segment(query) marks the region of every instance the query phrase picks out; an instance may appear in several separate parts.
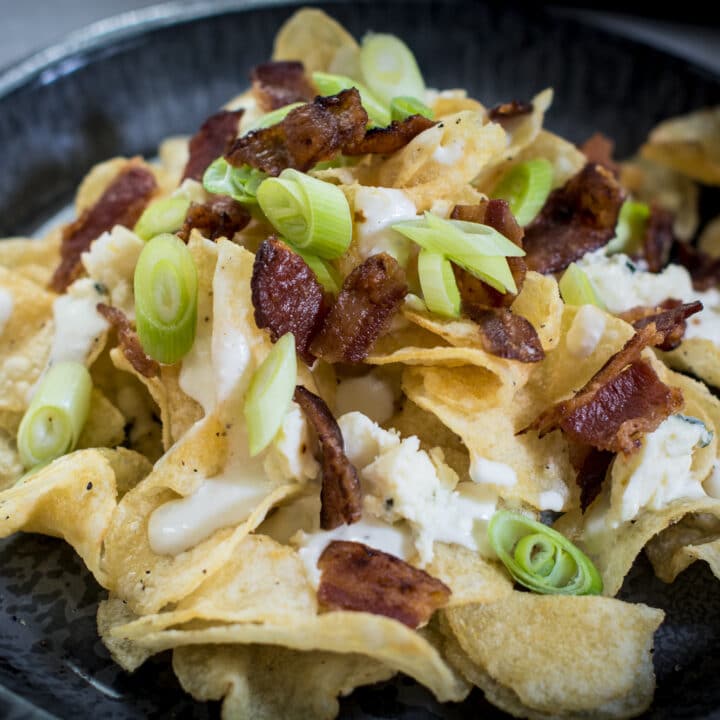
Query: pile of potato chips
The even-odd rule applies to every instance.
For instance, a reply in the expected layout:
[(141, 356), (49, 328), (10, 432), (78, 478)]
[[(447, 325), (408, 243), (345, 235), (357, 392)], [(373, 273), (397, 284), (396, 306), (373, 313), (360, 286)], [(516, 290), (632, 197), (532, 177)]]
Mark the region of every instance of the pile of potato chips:
[[(309, 506), (317, 516), (318, 480), (270, 471), (252, 512), (242, 524), (223, 528), (176, 556), (155, 554), (148, 539), (149, 516), (165, 502), (194, 493), (204, 480), (218, 474), (243, 440), (242, 401), (248, 374), (238, 377), (213, 407), (204, 408), (180, 388), (179, 366), (165, 366), (158, 377), (148, 379), (134, 371), (107, 328), (84, 359), (94, 382), (90, 415), (76, 451), (24, 477), (15, 440), (31, 389), (45, 370), (55, 334), (54, 294), (45, 288), (59, 260), (60, 228), (39, 239), (8, 238), (0, 247), (0, 290), (13, 298), (0, 338), (0, 537), (22, 530), (60, 537), (73, 546), (109, 597), (98, 609), (98, 631), (117, 662), (130, 672), (155, 653), (172, 648), (174, 669), (184, 689), (199, 701), (224, 699), (223, 718), (335, 718), (339, 696), (402, 672), (428, 687), (441, 702), (463, 700), (475, 684), (495, 705), (518, 717), (631, 717), (648, 708), (654, 694), (653, 635), (663, 619), (663, 611), (613, 599), (637, 555), (645, 548), (659, 576), (670, 583), (689, 564), (701, 558), (720, 577), (720, 497), (678, 498), (659, 510), (643, 509), (633, 522), (597, 532), (588, 526), (593, 512), (582, 513), (568, 443), (562, 433), (521, 432), (545, 409), (579, 390), (632, 335), (632, 326), (609, 314), (593, 352), (581, 357), (568, 350), (568, 334), (579, 308), (563, 304), (555, 278), (531, 272), (512, 308), (535, 327), (547, 357), (534, 365), (500, 358), (483, 350), (472, 321), (442, 319), (407, 301), (392, 331), (378, 341), (366, 364), (384, 368), (401, 390), (396, 413), (384, 426), (415, 437), (455, 482), (468, 480), (478, 458), (512, 467), (518, 482), (492, 487), (501, 505), (537, 514), (550, 496), (561, 515), (555, 526), (588, 553), (604, 578), (604, 596), (542, 596), (516, 590), (504, 567), (491, 555), (437, 542), (427, 571), (451, 587), (450, 605), (417, 631), (389, 618), (364, 612), (324, 611), (287, 528), (304, 529)], [(553, 97), (549, 89), (533, 98), (534, 111), (508, 129), (488, 121), (484, 107), (460, 89), (436, 94), (432, 110), (441, 122), (391, 156), (367, 156), (354, 166), (320, 170), (314, 174), (341, 187), (351, 203), (360, 185), (401, 188), (417, 207), (446, 216), (455, 204), (479, 202), (508, 167), (538, 156), (551, 161), (556, 188), (581, 169), (587, 160), (575, 146), (543, 128), (543, 116)], [(696, 182), (720, 184), (720, 109), (667, 121), (654, 130), (637, 158), (623, 165), (621, 178), (635, 197), (660, 203), (676, 212), (676, 232), (687, 239), (698, 229)], [(212, 243), (195, 231), (188, 242), (199, 276), (198, 331), (193, 352), (205, 354), (210, 374), (214, 349), (228, 337), (242, 338), (253, 370), (270, 352), (270, 337), (255, 326), (249, 287), (255, 248), (272, 230), (256, 220), (236, 237)], [(693, 472), (705, 479), (717, 472), (720, 403), (704, 383), (675, 371), (687, 371), (711, 385), (720, 387), (720, 346), (694, 338), (666, 355), (644, 351), (663, 381), (682, 390), (687, 414), (701, 419), (714, 436), (693, 454)], [(319, 10), (299, 10), (276, 37), (274, 59), (302, 60), (308, 71), (350, 72), (357, 62), (358, 44), (344, 29)], [(119, 226), (111, 232), (119, 250), (89, 272), (113, 303), (132, 313), (133, 233)], [(164, 196), (176, 191), (187, 154), (187, 138), (167, 139), (151, 167)], [(99, 197), (124, 161), (116, 158), (92, 169), (77, 192), (77, 214)], [(300, 371), (299, 381), (335, 408), (336, 369), (321, 362)], [(597, 505), (607, 503), (631, 481), (633, 463), (619, 455)], [(720, 258), (720, 220), (705, 228), (700, 247)], [(455, 164), (440, 163), (436, 149), (461, 142), (466, 150)], [(203, 198), (202, 186), (186, 182), (186, 191)], [(351, 246), (343, 271), (356, 264)], [(241, 107), (248, 94), (230, 103)]]

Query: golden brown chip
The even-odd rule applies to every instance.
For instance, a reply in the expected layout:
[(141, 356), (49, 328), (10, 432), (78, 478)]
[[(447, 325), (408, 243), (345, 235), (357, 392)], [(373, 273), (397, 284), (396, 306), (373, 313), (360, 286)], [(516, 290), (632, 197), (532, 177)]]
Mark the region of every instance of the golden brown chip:
[(200, 645), (176, 648), (173, 653), (173, 667), (183, 688), (196, 699), (203, 701), (224, 699), (222, 714), (223, 718), (246, 718), (254, 720), (332, 720), (339, 712), (338, 696), (347, 695), (357, 687), (389, 679), (395, 671), (363, 655), (312, 651), (300, 652), (277, 646), (249, 645), (226, 645), (204, 646)]
[(77, 443), (77, 449), (94, 448), (113, 448), (123, 443), (125, 436), (125, 419), (123, 415), (97, 387), (92, 389), (89, 414)]
[(469, 605), (444, 611), (444, 631), (449, 640), (445, 648), (448, 657), (470, 681), (482, 688), (490, 701), (514, 715), (531, 718), (630, 717), (643, 711), (651, 702), (655, 683), (652, 660), (653, 634), (663, 619), (663, 612), (640, 604), (631, 604), (602, 597), (542, 596), (514, 591), (510, 596), (490, 605)]
[(138, 617), (130, 609), (127, 603), (111, 593), (109, 598), (100, 602), (98, 606), (97, 617), (97, 627), (100, 638), (109, 651), (114, 661), (128, 672), (132, 672), (142, 665), (151, 655), (149, 651), (140, 647), (131, 640), (112, 637), (111, 632), (114, 627), (127, 624)]
[(710, 185), (720, 185), (720, 106), (700, 110), (664, 121), (651, 132), (647, 142), (641, 149), (642, 156), (669, 167), (691, 178)]
[(8, 269), (17, 271), (43, 288), (46, 287), (59, 261), (59, 252), (61, 236), (61, 229), (54, 229), (42, 238), (8, 238), (2, 240), (2, 253), (0, 253), (0, 265)]

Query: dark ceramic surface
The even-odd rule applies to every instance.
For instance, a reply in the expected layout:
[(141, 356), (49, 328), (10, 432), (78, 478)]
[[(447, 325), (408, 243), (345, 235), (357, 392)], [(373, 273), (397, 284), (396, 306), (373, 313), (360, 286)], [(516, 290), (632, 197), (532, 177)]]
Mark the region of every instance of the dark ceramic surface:
[[(288, 7), (255, 8), (246, 3), (244, 9), (198, 18), (198, 9), (152, 13), (148, 24), (130, 30), (116, 27), (102, 38), (76, 42), (71, 53), (51, 52), (0, 78), (0, 236), (28, 232), (68, 201), (79, 180), (94, 163), (116, 154), (150, 154), (165, 135), (192, 132), (207, 114), (245, 86), (250, 67), (269, 56), (273, 34), (290, 12)], [(550, 128), (578, 142), (600, 129), (617, 140), (620, 155), (630, 153), (659, 119), (720, 101), (720, 79), (660, 52), (536, 12), (470, 2), (398, 2), (386, 1), (334, 5), (330, 11), (359, 36), (366, 28), (400, 33), (417, 52), (429, 84), (440, 87), (465, 87), (489, 104), (512, 98), (525, 98), (551, 84), (557, 97), (547, 120)], [(181, 692), (163, 655), (129, 676), (115, 668), (95, 631), (96, 604), (103, 596), (70, 548), (57, 540), (20, 535), (0, 544), (0, 718), (92, 717), (126, 719), (147, 717), (218, 718), (218, 704), (195, 704)], [(647, 718), (720, 718), (720, 592), (708, 569), (700, 563), (687, 571), (670, 587), (655, 579), (642, 557), (623, 587), (622, 596), (665, 609), (669, 616), (657, 635), (655, 660), (659, 688)], [(341, 718), (449, 718), (500, 717), (476, 691), (465, 704), (439, 706), (424, 689), (403, 679), (359, 691), (342, 702)]]

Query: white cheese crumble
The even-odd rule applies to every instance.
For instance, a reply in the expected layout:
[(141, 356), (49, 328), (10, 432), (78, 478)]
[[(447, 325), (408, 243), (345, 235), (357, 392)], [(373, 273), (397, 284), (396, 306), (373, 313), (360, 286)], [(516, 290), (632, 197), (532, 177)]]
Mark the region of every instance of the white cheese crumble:
[(271, 481), (279, 483), (291, 481), (298, 482), (303, 482), (314, 478), (318, 475), (320, 468), (313, 455), (313, 445), (307, 421), (304, 414), (295, 402), (291, 402), (290, 406), (284, 417), (282, 424), (269, 447), (264, 460), (264, 470)]
[[(708, 442), (708, 432), (704, 424), (695, 418), (690, 418), (680, 415), (673, 415), (668, 418), (653, 432), (646, 435), (641, 449), (635, 454), (626, 459), (622, 456), (618, 456), (613, 474), (622, 468), (619, 464), (627, 463), (631, 474), (624, 488), (613, 488), (612, 506), (614, 514), (619, 514), (619, 520), (625, 522), (635, 518), (642, 509), (660, 511), (671, 501), (681, 498), (697, 498), (706, 495), (701, 479), (692, 470), (693, 452), (696, 447)], [(618, 504), (617, 489), (621, 492)]]
[(701, 293), (693, 289), (691, 277), (684, 267), (673, 264), (668, 265), (661, 273), (652, 273), (644, 271), (625, 254), (606, 256), (604, 248), (586, 255), (578, 263), (591, 280), (598, 294), (610, 312), (616, 314), (641, 305), (651, 306), (659, 304), (670, 297), (686, 302), (700, 300), (705, 308), (688, 320), (685, 338), (705, 338), (720, 346), (720, 292), (715, 288)]

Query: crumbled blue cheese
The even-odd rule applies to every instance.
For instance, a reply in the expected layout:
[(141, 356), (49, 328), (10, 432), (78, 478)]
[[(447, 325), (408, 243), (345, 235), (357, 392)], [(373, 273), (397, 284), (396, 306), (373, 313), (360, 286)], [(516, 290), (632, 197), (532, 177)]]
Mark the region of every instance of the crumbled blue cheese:
[(568, 351), (572, 356), (583, 359), (591, 355), (596, 348), (604, 333), (607, 317), (606, 313), (598, 307), (588, 304), (580, 307), (575, 316), (566, 336), (566, 346)]
[(285, 415), (281, 426), (267, 450), (264, 461), (264, 470), (271, 481), (279, 483), (291, 481), (296, 482), (303, 482), (314, 478), (318, 475), (320, 468), (313, 455), (313, 445), (307, 421), (299, 406), (292, 401)]
[(611, 512), (620, 522), (630, 521), (643, 509), (659, 511), (672, 501), (681, 498), (698, 498), (706, 494), (702, 483), (704, 479), (697, 476), (692, 469), (694, 448), (709, 443), (708, 431), (704, 424), (696, 418), (689, 418), (678, 414), (668, 417), (654, 432), (646, 434), (641, 449), (629, 457), (619, 455), (615, 462), (613, 477), (629, 477), (622, 487), (612, 487)]
[(598, 294), (611, 313), (619, 313), (641, 305), (654, 306), (669, 298), (681, 299), (685, 302), (700, 300), (704, 306), (703, 310), (688, 320), (685, 338), (705, 338), (720, 346), (720, 292), (716, 289), (700, 292), (694, 290), (689, 272), (682, 266), (670, 264), (660, 273), (649, 273), (624, 254), (606, 256), (604, 248), (586, 255), (578, 262), (592, 282)]

